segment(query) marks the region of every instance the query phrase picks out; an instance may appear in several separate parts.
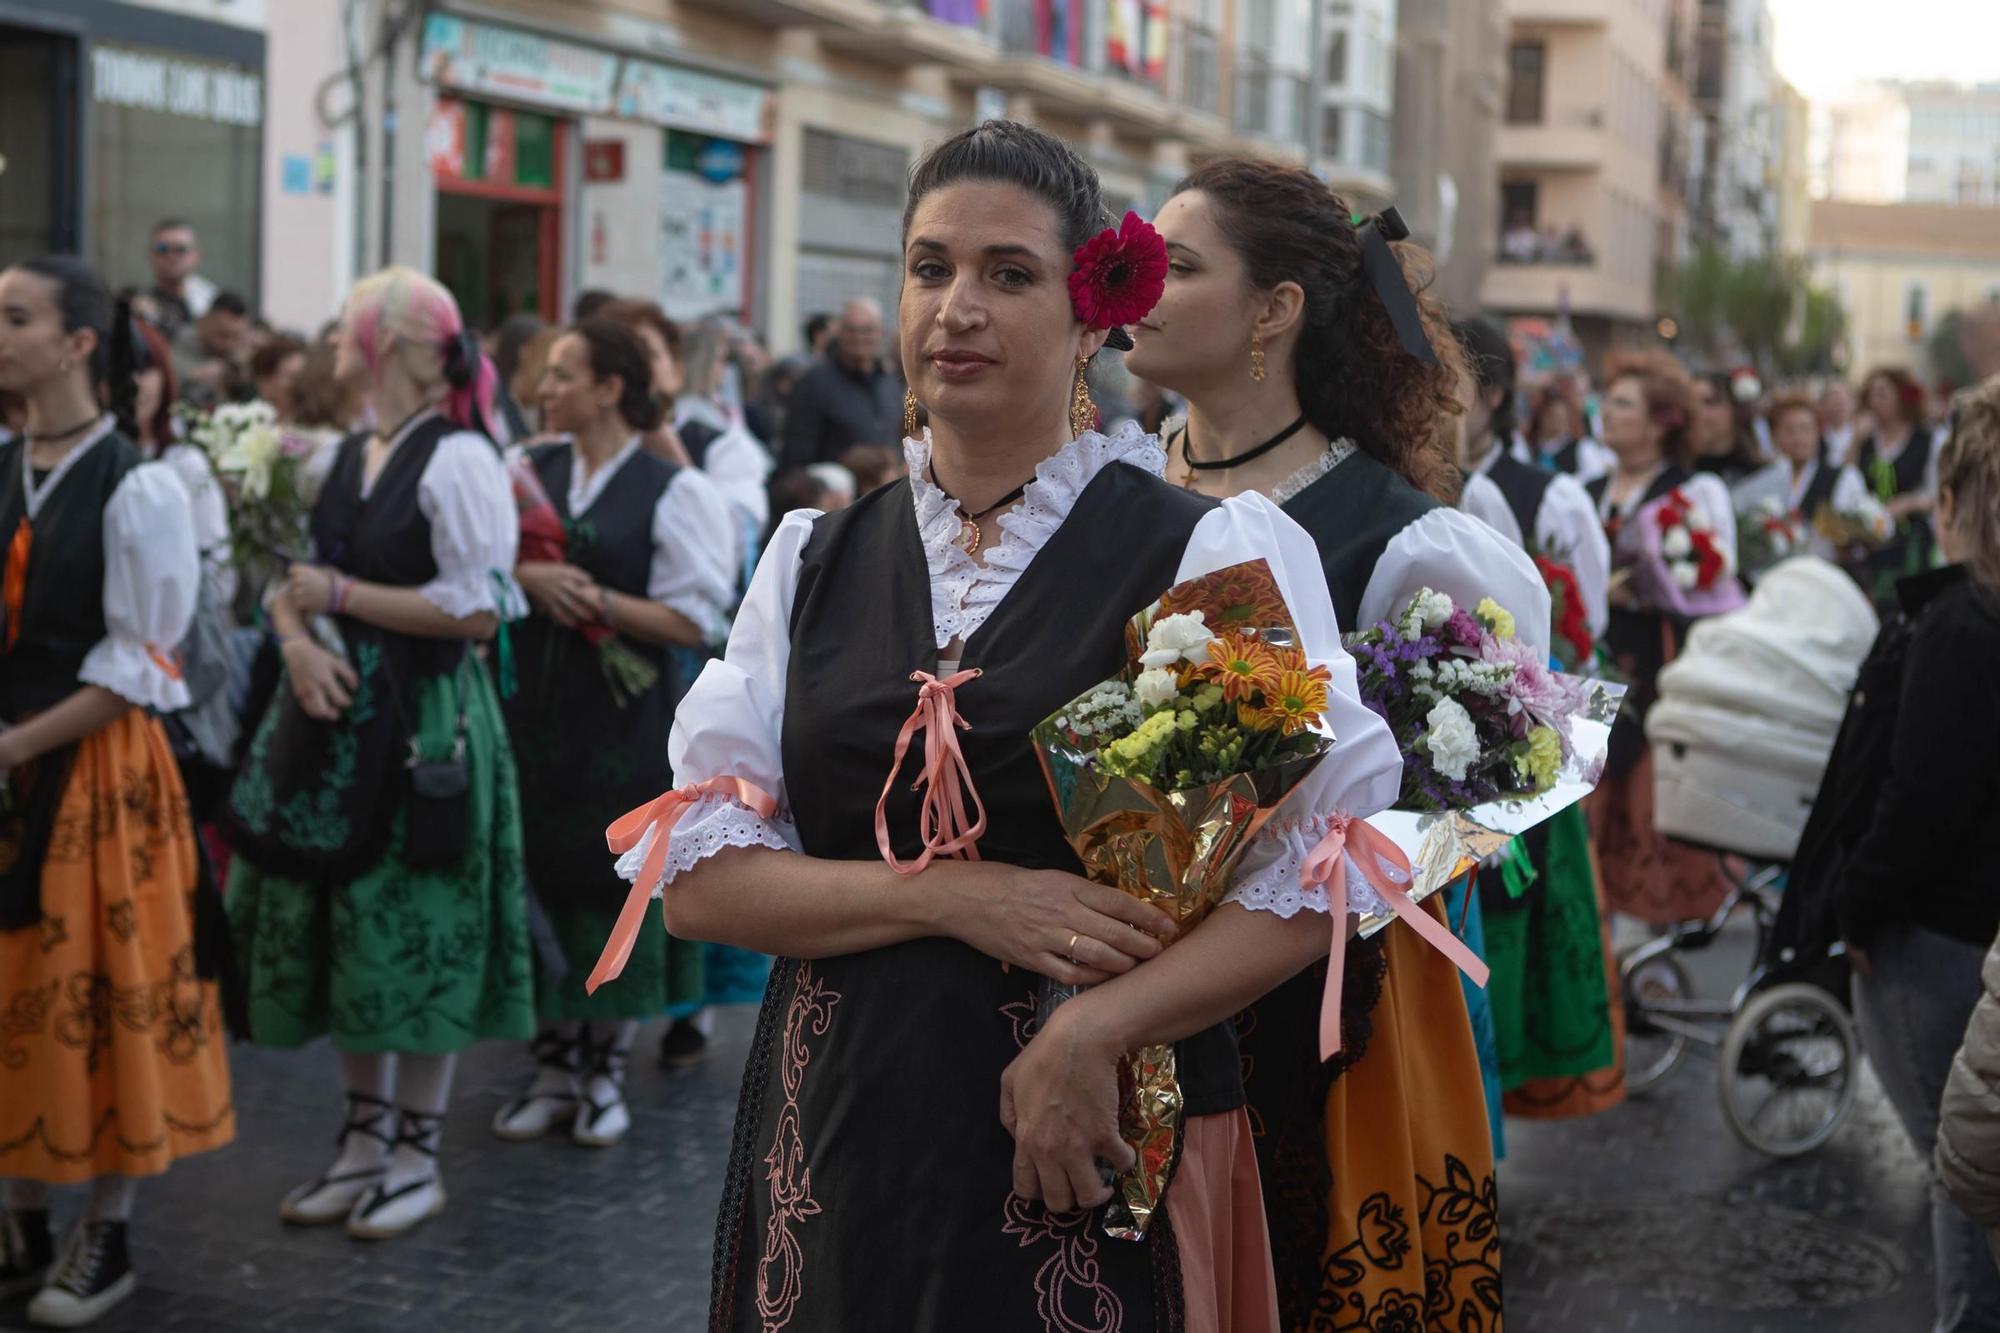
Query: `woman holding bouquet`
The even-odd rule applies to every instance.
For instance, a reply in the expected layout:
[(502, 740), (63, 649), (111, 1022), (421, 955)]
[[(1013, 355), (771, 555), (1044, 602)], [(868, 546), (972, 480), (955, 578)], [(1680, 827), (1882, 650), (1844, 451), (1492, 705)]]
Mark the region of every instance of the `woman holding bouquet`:
[[(361, 382), (381, 429), (345, 439), (311, 514), (316, 564), (295, 563), (267, 603), (288, 681), (264, 715), (224, 809), (237, 853), (229, 890), (230, 917), (249, 993), (252, 1040), (292, 1048), (329, 1033), (342, 1061), (348, 1111), (337, 1157), (324, 1175), (289, 1192), (279, 1210), (294, 1225), (342, 1222), (364, 1240), (398, 1235), (441, 1209), (446, 1199), (435, 1159), (457, 1051), (478, 1040), (527, 1039), (533, 1031), (533, 987), (524, 896), (521, 818), (515, 766), (493, 688), (473, 649), (518, 612), (516, 507), (496, 448), (483, 432), (496, 378), (444, 287), (408, 268), (389, 268), (360, 282), (346, 303), (339, 335), (338, 371)], [(503, 638), (496, 655), (505, 674), (510, 647)]]
[[(1677, 608), (1662, 578), (1647, 578), (1648, 571), (1672, 569), (1683, 596), (1699, 596), (1728, 583), (1736, 566), (1734, 513), (1727, 488), (1712, 474), (1693, 474), (1690, 429), (1695, 403), (1694, 385), (1680, 364), (1665, 353), (1649, 352), (1613, 361), (1604, 400), (1604, 438), (1618, 459), (1615, 471), (1589, 485), (1612, 546), (1615, 579), (1606, 644), (1631, 685), (1613, 730), (1605, 775), (1588, 803), (1608, 907), (1660, 926), (1707, 916), (1719, 906), (1728, 888), (1711, 852), (1661, 837), (1654, 831), (1652, 762), (1643, 731), (1645, 716), (1657, 696), (1657, 672), (1675, 656), (1690, 619)], [(1679, 511), (1684, 519), (1649, 545), (1642, 511)]]
[[(173, 654), (190, 626), (200, 572), (187, 492), (168, 466), (148, 462), (99, 407), (98, 384), (107, 364), (114, 403), (131, 404), (130, 319), (87, 266), (72, 257), (40, 257), (0, 270), (0, 388), (26, 400), (26, 431), (0, 446), (0, 532), (5, 534), (4, 603), (0, 603), (0, 1008), (10, 1013), (0, 1080), (0, 1301), (39, 1287), (28, 1312), (34, 1324), (82, 1327), (126, 1298), (136, 1285), (126, 1239), (136, 1180), (233, 1140), (235, 1124), (216, 987), (202, 978), (205, 941), (197, 924), (198, 847), (177, 765), (155, 712), (184, 707), (189, 699)], [(90, 1200), (59, 1250), (50, 1221), (49, 1185), (91, 1183)]]
[(1780, 394), (1770, 407), (1769, 422), (1777, 459), (1742, 482), (1736, 495), (1754, 511), (1759, 508), (1787, 519), (1799, 528), (1804, 550), (1830, 561), (1839, 559), (1842, 553), (1827, 533), (1852, 529), (1854, 533), (1886, 538), (1892, 527), (1885, 508), (1872, 494), (1857, 468), (1827, 456), (1820, 436), (1818, 413), (1812, 400), (1801, 393)]
[[(1270, 1267), (1229, 1016), (1329, 947), (1328, 894), (1299, 883), (1306, 833), (1266, 829), (1244, 855), (1229, 900), (1162, 952), (1169, 919), (1114, 889), (1083, 880), (1026, 735), (1033, 726), (1124, 666), (1126, 620), (1180, 580), (1252, 559), (1270, 564), (1310, 657), (1328, 672), (1325, 714), (1339, 742), (1290, 798), (1301, 811), (1367, 814), (1393, 799), (1400, 766), (1384, 725), (1360, 705), (1309, 539), (1260, 497), (1215, 504), (1165, 484), (1151, 437), (1093, 433), (1081, 375), (1111, 329), (1147, 313), (1165, 261), (1144, 223), (1105, 233), (1096, 175), (1059, 140), (1012, 122), (988, 122), (941, 144), (912, 173), (899, 324), (911, 415), (927, 407), (932, 429), (905, 441), (911, 474), (831, 516), (799, 511), (781, 521), (736, 622), (725, 661), (709, 665), (678, 713), (671, 750), (680, 789), (616, 828), (637, 841), (623, 865), (641, 896), (660, 882), (671, 930), (785, 956), (775, 968), (747, 1070), (718, 1232), (712, 1327), (801, 1331), (964, 1326), (1022, 1329), (1274, 1331)], [(1118, 1131), (1115, 1065), (1125, 1051), (1177, 1040), (1186, 1117), (1179, 1166), (1143, 1243), (1106, 1238), (1093, 1213), (1110, 1195), (1096, 1162), (1133, 1163)], [(1092, 987), (1035, 1024), (1041, 978)], [(905, 748), (925, 754), (926, 810), (911, 789)]]
[[(1188, 399), (1187, 425), (1169, 438), (1169, 479), (1198, 494), (1269, 496), (1312, 535), (1341, 625), (1363, 628), (1396, 616), (1427, 586), (1469, 608), (1489, 596), (1512, 612), (1526, 641), (1547, 645), (1550, 601), (1537, 570), (1521, 549), (1452, 504), (1459, 488), (1448, 415), (1456, 410), (1457, 346), (1438, 303), (1418, 296), (1420, 251), (1391, 249), (1376, 219), (1357, 228), (1345, 203), (1308, 172), (1258, 160), (1221, 159), (1184, 181), (1159, 216), (1173, 265), (1161, 303), (1136, 331), (1128, 368)], [(1348, 947), (1343, 1051), (1329, 1064), (1317, 1061), (1315, 977), (1300, 977), (1255, 1007), (1242, 1029), (1285, 1326), (1305, 1328), (1318, 1310), (1337, 1309), (1341, 1322), (1392, 1323), (1397, 1315), (1457, 1327), (1462, 1314), (1497, 1325), (1499, 1253), (1493, 1230), (1493, 1146), (1479, 1050), (1454, 966), (1405, 928)], [(1378, 287), (1363, 252), (1379, 245), (1383, 251)], [(1408, 1246), (1383, 1242), (1403, 1222), (1408, 1219)], [(1450, 1272), (1433, 1288), (1427, 1267)]]
[(1937, 496), (1936, 434), (1926, 418), (1924, 388), (1906, 368), (1889, 365), (1872, 370), (1862, 386), (1863, 403), (1874, 424), (1873, 431), (1857, 444), (1852, 461), (1897, 526), (1897, 535), (1867, 558), (1866, 569), (1874, 585), (1869, 591), (1880, 608), (1896, 606), (1895, 580), (1931, 567), (1935, 543), (1931, 517)]
[[(540, 394), (541, 421), (568, 441), (531, 447), (519, 463), (553, 507), (566, 538), (560, 560), (538, 555), (515, 572), (535, 611), (514, 636), (513, 654), (520, 686), (505, 708), (520, 768), (529, 879), (570, 967), (565, 977), (537, 971), (537, 1010), (543, 1025), (533, 1048), (539, 1069), (524, 1094), (500, 1108), (492, 1127), (502, 1139), (525, 1140), (562, 1126), (587, 1147), (615, 1144), (631, 1125), (622, 1095), (627, 1057), (640, 1021), (702, 994), (701, 950), (670, 938), (656, 920), (649, 923), (621, 979), (592, 997), (582, 985), (624, 897), (624, 885), (601, 859), (606, 815), (639, 804), (672, 783), (665, 747), (672, 716), (673, 679), (666, 645), (721, 642), (734, 592), (732, 515), (726, 502), (699, 470), (676, 467), (642, 448), (642, 436), (662, 421), (642, 342), (622, 325), (594, 318), (569, 329), (552, 347)], [(641, 669), (606, 665), (612, 651)]]

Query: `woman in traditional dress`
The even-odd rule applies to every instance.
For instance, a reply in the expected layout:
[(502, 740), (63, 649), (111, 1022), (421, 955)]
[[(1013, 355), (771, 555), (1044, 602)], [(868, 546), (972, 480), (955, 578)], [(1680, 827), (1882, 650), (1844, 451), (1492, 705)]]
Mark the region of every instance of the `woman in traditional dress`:
[[(1623, 1009), (1586, 816), (1581, 806), (1571, 806), (1519, 838), (1499, 863), (1481, 867), (1479, 882), (1504, 1108), (1508, 1114), (1547, 1120), (1591, 1113), (1623, 1102)], [(1482, 318), (1454, 324), (1469, 370), (1461, 383), (1460, 460), (1468, 470), (1492, 478), (1508, 503), (1506, 513), (1484, 517), (1496, 529), (1522, 533), (1534, 551), (1570, 569), (1575, 601), (1555, 633), (1584, 672), (1608, 620), (1610, 547), (1587, 491), (1567, 475), (1546, 471), (1508, 456), (1499, 443), (1511, 435), (1515, 370), (1512, 350), (1504, 334)]]
[[(224, 809), (237, 853), (228, 898), (238, 957), (249, 988), (251, 1039), (290, 1048), (330, 1033), (342, 1062), (348, 1109), (337, 1158), (324, 1175), (287, 1193), (279, 1212), (295, 1225), (345, 1221), (352, 1236), (393, 1237), (444, 1207), (436, 1154), (457, 1051), (481, 1039), (525, 1040), (533, 1033), (533, 996), (516, 771), (497, 700), (473, 646), (518, 612), (516, 507), (496, 448), (482, 432), (494, 378), (445, 288), (410, 269), (393, 267), (360, 282), (346, 304), (339, 339), (340, 373), (360, 378), (381, 429), (346, 439), (311, 513), (315, 564), (296, 563), (267, 604), (288, 679), (261, 722)], [(510, 663), (504, 638), (496, 654), (503, 676)]]
[[(941, 144), (912, 173), (899, 315), (902, 361), (932, 429), (905, 442), (911, 474), (834, 515), (788, 514), (760, 563), (723, 661), (709, 666), (678, 713), (672, 750), (680, 789), (620, 828), (649, 827), (624, 864), (642, 896), (661, 879), (670, 930), (779, 954), (746, 1073), (718, 1232), (712, 1327), (803, 1332), (967, 1326), (1032, 1330), (1275, 1330), (1268, 1252), (1229, 1016), (1329, 947), (1328, 893), (1299, 879), (1311, 834), (1296, 825), (1262, 831), (1241, 862), (1227, 901), (1169, 949), (1164, 915), (1083, 878), (1026, 737), (1031, 727), (1122, 668), (1126, 620), (1178, 581), (1255, 558), (1268, 562), (1299, 625), (1303, 649), (1331, 673), (1327, 719), (1339, 741), (1290, 799), (1302, 816), (1370, 813), (1392, 800), (1401, 764), (1385, 727), (1360, 704), (1309, 538), (1259, 496), (1214, 503), (1162, 482), (1163, 457), (1151, 436), (1095, 434), (1081, 375), (1111, 327), (1145, 312), (1131, 275), (1163, 258), (1141, 228), (1104, 236), (1096, 175), (1059, 140), (1012, 122), (988, 122)], [(1094, 1210), (1110, 1196), (1097, 1164), (1134, 1161), (1117, 1131), (1115, 1064), (1123, 1051), (1176, 1040), (1185, 1111), (1182, 1156), (1143, 1243), (1105, 1237)], [(942, 827), (920, 813), (902, 753), (927, 728), (923, 782), (948, 809)], [(1034, 1010), (1043, 979), (1091, 986), (1037, 1027)], [(1121, 290), (1109, 311), (1091, 299), (1103, 283)]]
[(1720, 478), (1729, 487), (1739, 485), (1765, 465), (1768, 456), (1759, 435), (1754, 403), (1737, 397), (1742, 386), (1748, 383), (1752, 401), (1757, 393), (1755, 378), (1744, 379), (1725, 371), (1715, 371), (1702, 375), (1696, 383), (1697, 405), (1690, 425), (1691, 469)]
[[(34, 1323), (75, 1328), (93, 1321), (134, 1289), (126, 1232), (137, 1178), (161, 1174), (176, 1160), (230, 1143), (235, 1129), (218, 996), (198, 964), (197, 845), (179, 772), (154, 713), (188, 703), (174, 656), (194, 613), (199, 566), (187, 492), (168, 467), (147, 463), (99, 406), (96, 373), (108, 360), (114, 402), (129, 412), (131, 352), (129, 317), (81, 260), (47, 256), (0, 271), (0, 388), (23, 395), (28, 411), (25, 434), (0, 446), (0, 533), (5, 533), (4, 611), (0, 611), (0, 899), (0, 1174), (7, 1181), (0, 1223), (0, 1299), (41, 1286), (28, 1311)], [(88, 1206), (58, 1254), (48, 1208), (50, 1184), (93, 1183)]]
[[(638, 804), (672, 783), (666, 748), (674, 692), (667, 644), (698, 645), (723, 639), (736, 584), (730, 507), (699, 470), (676, 467), (641, 449), (641, 436), (661, 422), (642, 343), (622, 325), (594, 318), (571, 328), (553, 347), (540, 392), (541, 421), (568, 441), (530, 447), (524, 461), (553, 505), (567, 535), (564, 559), (523, 562), (515, 573), (536, 612), (515, 634), (513, 649), (520, 686), (505, 708), (521, 774), (529, 879), (569, 967), (565, 976), (537, 969), (537, 1073), (524, 1094), (500, 1108), (492, 1127), (501, 1138), (524, 1141), (564, 1126), (581, 1145), (605, 1146), (621, 1140), (631, 1123), (622, 1095), (627, 1057), (640, 1021), (702, 994), (701, 947), (672, 939), (652, 921), (618, 982), (589, 996), (582, 985), (624, 898), (624, 884), (601, 859), (606, 816)], [(650, 679), (634, 679), (606, 665), (605, 651), (642, 665)]]
[[(1713, 853), (1659, 836), (1653, 822), (1653, 764), (1643, 731), (1644, 718), (1657, 697), (1657, 673), (1675, 656), (1688, 626), (1682, 618), (1638, 603), (1629, 582), (1614, 586), (1606, 645), (1631, 687), (1613, 727), (1604, 777), (1588, 803), (1607, 907), (1660, 927), (1710, 915), (1728, 891)], [(1716, 476), (1690, 472), (1690, 428), (1695, 402), (1694, 386), (1684, 369), (1666, 352), (1620, 357), (1610, 368), (1604, 402), (1604, 438), (1618, 459), (1615, 471), (1589, 485), (1612, 546), (1614, 569), (1627, 569), (1639, 558), (1637, 513), (1679, 489), (1708, 521), (1729, 574), (1736, 566), (1734, 513), (1729, 492)]]
[(1872, 586), (1868, 589), (1880, 609), (1896, 606), (1895, 581), (1931, 567), (1936, 547), (1931, 517), (1937, 496), (1937, 435), (1926, 417), (1923, 387), (1906, 368), (1887, 366), (1872, 370), (1863, 384), (1863, 402), (1874, 428), (1855, 448), (1852, 461), (1897, 526), (1897, 535), (1866, 558), (1864, 572)]
[[(1391, 251), (1375, 219), (1357, 228), (1346, 205), (1310, 172), (1254, 160), (1222, 159), (1183, 181), (1158, 218), (1173, 261), (1165, 297), (1136, 333), (1130, 370), (1187, 398), (1187, 424), (1168, 438), (1169, 481), (1211, 495), (1268, 495), (1312, 535), (1341, 625), (1364, 627), (1395, 617), (1426, 586), (1471, 607), (1488, 595), (1513, 612), (1527, 642), (1547, 644), (1549, 599), (1534, 565), (1518, 547), (1450, 503), (1459, 490), (1448, 416), (1456, 407), (1456, 346), (1440, 306), (1411, 296), (1417, 253)], [(1301, 977), (1256, 1006), (1241, 1032), (1286, 1328), (1310, 1328), (1314, 1319), (1391, 1328), (1400, 1317), (1498, 1322), (1498, 1245), (1494, 1233), (1493, 1132), (1473, 1023), (1454, 966), (1403, 927), (1348, 946), (1343, 1050), (1331, 1063), (1317, 1060), (1314, 977)], [(1363, 246), (1384, 248), (1375, 268), (1371, 277)]]
[(1745, 480), (1735, 491), (1739, 508), (1752, 508), (1769, 503), (1793, 518), (1802, 531), (1805, 550), (1822, 558), (1835, 561), (1843, 554), (1823, 531), (1822, 520), (1833, 514), (1844, 524), (1858, 521), (1885, 539), (1893, 528), (1885, 506), (1872, 494), (1859, 469), (1827, 455), (1814, 403), (1805, 394), (1793, 393), (1777, 396), (1768, 415), (1776, 459)]

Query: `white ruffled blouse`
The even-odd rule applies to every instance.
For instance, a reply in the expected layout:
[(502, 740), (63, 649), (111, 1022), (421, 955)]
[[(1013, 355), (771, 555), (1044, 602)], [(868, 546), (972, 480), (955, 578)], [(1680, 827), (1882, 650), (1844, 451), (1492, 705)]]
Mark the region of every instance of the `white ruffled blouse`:
[[(1326, 890), (1300, 886), (1299, 868), (1336, 816), (1364, 817), (1390, 806), (1398, 793), (1402, 760), (1386, 724), (1359, 701), (1354, 663), (1343, 648), (1316, 549), (1309, 535), (1261, 495), (1228, 499), (1198, 522), (1178, 567), (1176, 582), (1258, 557), (1267, 560), (1295, 617), (1307, 656), (1332, 674), (1326, 722), (1337, 740), (1330, 754), (1287, 799), (1284, 816), (1269, 823), (1245, 852), (1226, 900), (1289, 918), (1300, 910), (1330, 911)], [(677, 784), (686, 785), (719, 776), (741, 777), (774, 795), (779, 810), (766, 820), (730, 798), (712, 795), (685, 810), (674, 828), (662, 884), (725, 848), (750, 846), (799, 851), (799, 836), (789, 819), (781, 752), (790, 645), (788, 628), (804, 550), (819, 512), (805, 509), (786, 515), (761, 559), (721, 661), (711, 662), (678, 708), (669, 746)], [(930, 439), (905, 441), (912, 501), (930, 575), (934, 641), (939, 650), (978, 631), (1068, 516), (1088, 483), (1107, 465), (1135, 466), (1161, 476), (1166, 460), (1156, 440), (1131, 428), (1113, 436), (1087, 432), (1039, 465), (1017, 508), (997, 519), (1002, 535), (981, 566), (954, 544), (959, 527), (952, 500), (929, 480)], [(1347, 859), (1350, 909), (1380, 911), (1384, 905), (1359, 865)], [(659, 830), (656, 825), (619, 863), (620, 874), (634, 880)]]
[(1522, 533), (1510, 506), (1489, 473), (1500, 452), (1494, 449), (1468, 471), (1459, 507), (1522, 546), (1532, 541), (1537, 550), (1569, 566), (1576, 577), (1592, 636), (1602, 636), (1608, 624), (1608, 595), (1611, 549), (1595, 506), (1582, 484), (1566, 474), (1553, 473), (1537, 514), (1535, 533)]
[[(729, 610), (735, 599), (739, 537), (728, 499), (702, 471), (685, 467), (678, 470), (655, 505), (651, 526), (652, 550), (646, 597), (686, 617), (702, 630), (706, 643), (721, 644), (729, 630)], [(613, 459), (587, 477), (572, 442), (573, 457), (567, 502), (569, 515), (580, 516), (602, 495), (641, 447), (641, 439), (634, 435)]]
[[(518, 548), (518, 513), (511, 487), (495, 445), (477, 432), (460, 429), (440, 439), (419, 480), (418, 505), (431, 527), (431, 547), (438, 574), (417, 591), (443, 614), (460, 618), (491, 611), (504, 620), (518, 620), (527, 614), (526, 599), (512, 576)], [(421, 414), (408, 423), (392, 439), (375, 476), (363, 478), (362, 499), (368, 498), (394, 451), (431, 413)]]
[[(101, 593), (107, 636), (89, 650), (78, 673), (80, 683), (101, 686), (137, 706), (165, 712), (187, 707), (191, 700), (174, 656), (193, 622), (201, 573), (190, 495), (171, 465), (153, 461), (133, 468), (116, 486), (103, 512), (105, 579)], [(36, 485), (25, 449), (22, 453), (30, 522), (81, 458), (113, 434), (116, 422), (108, 415)]]

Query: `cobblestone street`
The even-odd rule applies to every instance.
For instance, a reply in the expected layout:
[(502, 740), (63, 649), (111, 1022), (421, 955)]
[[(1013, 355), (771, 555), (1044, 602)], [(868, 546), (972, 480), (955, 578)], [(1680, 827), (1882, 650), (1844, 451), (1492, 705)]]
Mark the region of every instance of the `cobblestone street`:
[[(275, 1217), (282, 1192), (325, 1167), (338, 1111), (334, 1061), (324, 1047), (301, 1053), (234, 1052), (243, 1131), (234, 1148), (186, 1163), (142, 1190), (134, 1227), (141, 1291), (104, 1329), (109, 1333), (233, 1333), (246, 1330), (513, 1333), (548, 1329), (699, 1330), (705, 1305), (713, 1211), (751, 1011), (725, 1013), (712, 1058), (691, 1071), (665, 1072), (651, 1060), (657, 1028), (642, 1035), (633, 1072), (634, 1133), (623, 1147), (593, 1152), (560, 1139), (513, 1147), (494, 1140), (486, 1124), (520, 1072), (509, 1051), (483, 1047), (467, 1057), (443, 1156), (452, 1201), (446, 1212), (403, 1241), (364, 1246), (337, 1229), (288, 1230)], [(1510, 1154), (1500, 1178), (1508, 1326), (1516, 1333), (1841, 1333), (1920, 1333), (1931, 1325), (1926, 1223), (1919, 1166), (1870, 1078), (1851, 1117), (1826, 1149), (1793, 1163), (1766, 1160), (1731, 1137), (1716, 1104), (1713, 1057), (1697, 1051), (1651, 1095), (1587, 1122), (1508, 1125)], [(1696, 967), (1703, 986), (1726, 986), (1743, 961), (1726, 943)], [(0, 1307), (0, 1328), (24, 1327), (23, 1306)]]

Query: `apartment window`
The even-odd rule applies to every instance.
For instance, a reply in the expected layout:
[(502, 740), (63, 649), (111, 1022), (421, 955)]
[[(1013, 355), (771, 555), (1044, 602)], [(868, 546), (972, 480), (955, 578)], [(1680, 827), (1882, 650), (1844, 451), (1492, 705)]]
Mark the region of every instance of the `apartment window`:
[(1343, 120), (1343, 109), (1338, 106), (1324, 106), (1322, 110), (1321, 143), (1320, 148), (1322, 156), (1328, 160), (1339, 161), (1347, 160), (1342, 138)]
[(1182, 55), (1183, 69), (1181, 96), (1183, 104), (1193, 110), (1213, 115), (1219, 113), (1219, 48), (1215, 31), (1189, 25), (1185, 30)]
[(1538, 124), (1543, 120), (1546, 49), (1544, 42), (1512, 42), (1509, 49), (1509, 83), (1507, 103), (1507, 121), (1511, 124)]
[(1524, 229), (1531, 233), (1538, 223), (1538, 184), (1532, 181), (1503, 182), (1501, 216), (1503, 228), (1509, 231)]
[(1928, 285), (1921, 282), (1911, 282), (1906, 287), (1904, 301), (1906, 332), (1909, 342), (1919, 342), (1926, 335), (1928, 324)]
[(1271, 107), (1271, 70), (1262, 57), (1253, 56), (1238, 62), (1235, 79), (1235, 128), (1241, 134), (1262, 135), (1267, 132)]
[(1386, 174), (1389, 166), (1390, 127), (1388, 119), (1376, 112), (1361, 109), (1356, 115), (1361, 137), (1360, 153), (1362, 166)]
[(1326, 54), (1325, 80), (1332, 85), (1342, 85), (1348, 80), (1348, 32), (1343, 29), (1336, 29), (1329, 35)]

